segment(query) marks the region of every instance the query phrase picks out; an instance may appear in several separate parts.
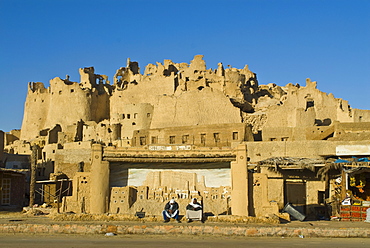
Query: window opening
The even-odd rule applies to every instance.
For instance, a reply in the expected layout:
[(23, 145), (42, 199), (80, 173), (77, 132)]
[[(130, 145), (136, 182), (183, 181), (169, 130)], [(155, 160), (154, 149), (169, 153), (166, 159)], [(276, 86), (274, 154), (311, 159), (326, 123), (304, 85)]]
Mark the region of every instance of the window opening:
[(146, 145), (146, 137), (144, 136), (145, 137), (140, 137), (140, 145), (143, 145), (141, 146)]
[(183, 135), (182, 138), (182, 144), (184, 144), (188, 143), (189, 137), (189, 135)]
[(306, 103), (306, 110), (309, 108), (314, 107), (314, 101), (310, 99), (311, 100), (308, 99)]
[(219, 133), (213, 133), (213, 135), (215, 143), (221, 142), (220, 141)]
[(206, 134), (201, 134), (200, 137), (201, 144), (205, 145), (206, 141)]
[(157, 136), (152, 136), (151, 139), (151, 144), (157, 144), (158, 143), (158, 139)]

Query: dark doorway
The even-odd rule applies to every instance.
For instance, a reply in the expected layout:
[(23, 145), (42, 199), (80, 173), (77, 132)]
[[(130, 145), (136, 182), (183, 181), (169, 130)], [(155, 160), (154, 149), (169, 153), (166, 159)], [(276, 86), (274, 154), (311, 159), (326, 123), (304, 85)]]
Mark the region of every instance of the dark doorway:
[(300, 212), (304, 214), (306, 214), (306, 182), (302, 180), (291, 180), (287, 179), (284, 183), (284, 201), (285, 201), (284, 205), (288, 203), (289, 203), (293, 204), (296, 209)]

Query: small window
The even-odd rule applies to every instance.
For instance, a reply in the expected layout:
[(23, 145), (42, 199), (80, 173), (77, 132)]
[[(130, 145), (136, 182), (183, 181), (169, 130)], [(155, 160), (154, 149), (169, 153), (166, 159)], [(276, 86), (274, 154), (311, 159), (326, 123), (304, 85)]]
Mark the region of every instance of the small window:
[(233, 132), (232, 135), (232, 139), (234, 140), (238, 140), (239, 139), (238, 134), (238, 132)]
[(182, 144), (187, 144), (189, 140), (189, 135), (183, 135), (182, 138)]
[(306, 105), (306, 110), (309, 108), (314, 107), (314, 101), (312, 100), (307, 100)]
[(151, 144), (157, 144), (158, 142), (158, 137), (156, 136), (151, 136)]
[(122, 119), (125, 119), (125, 114), (122, 114)]
[(206, 141), (206, 134), (201, 134), (200, 137), (201, 144), (205, 145)]
[(283, 137), (282, 136), (281, 141), (288, 141), (288, 137)]
[(220, 140), (219, 133), (213, 133), (214, 141), (216, 143), (220, 142)]
[(270, 138), (270, 141), (276, 141), (278, 139), (274, 138)]
[(130, 119), (131, 115), (130, 117), (130, 114), (127, 114), (127, 118)]
[(170, 136), (169, 139), (169, 143), (171, 144), (175, 144), (175, 136)]
[(147, 114), (148, 119), (151, 115), (150, 113), (147, 113)]
[(144, 136), (145, 137), (140, 137), (140, 145), (146, 145), (146, 137)]
[(325, 202), (325, 191), (318, 191), (318, 204), (324, 204)]
[(71, 89), (70, 92), (73, 93), (74, 91), (74, 89)]
[(136, 119), (138, 115), (138, 113), (134, 113), (134, 119)]

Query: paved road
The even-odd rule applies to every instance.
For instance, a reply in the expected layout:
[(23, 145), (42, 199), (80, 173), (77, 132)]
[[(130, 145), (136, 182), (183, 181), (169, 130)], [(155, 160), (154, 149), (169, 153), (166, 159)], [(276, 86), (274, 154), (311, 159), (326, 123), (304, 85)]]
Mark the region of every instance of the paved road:
[(261, 237), (255, 238), (211, 236), (175, 236), (143, 235), (119, 235), (111, 237), (107, 237), (103, 235), (35, 235), (10, 234), (0, 234), (0, 247), (5, 247), (9, 248), (20, 247), (36, 248), (43, 247), (53, 248), (56, 247), (60, 248), (85, 247), (148, 247), (152, 248), (161, 247), (189, 248), (190, 247), (194, 248), (199, 247), (205, 248), (209, 247), (214, 248), (221, 248), (230, 247), (234, 248), (241, 247), (328, 247), (332, 248), (339, 247), (354, 247), (359, 248), (366, 247), (370, 247), (370, 238), (291, 238)]

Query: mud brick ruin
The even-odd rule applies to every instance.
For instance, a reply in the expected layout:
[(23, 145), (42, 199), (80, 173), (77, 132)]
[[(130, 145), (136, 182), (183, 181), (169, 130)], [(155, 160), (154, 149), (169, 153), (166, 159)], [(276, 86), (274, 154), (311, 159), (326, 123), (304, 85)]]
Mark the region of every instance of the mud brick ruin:
[[(316, 83), (307, 78), (305, 86), (289, 84), (280, 87), (274, 84), (259, 85), (256, 74), (249, 70), (247, 65), (242, 69), (230, 67), (225, 68), (221, 62), (216, 69), (208, 69), (202, 55), (196, 55), (190, 63), (175, 63), (167, 59), (163, 63), (149, 64), (141, 75), (139, 64), (128, 59), (126, 67), (118, 68), (112, 82), (108, 81), (108, 76), (96, 74), (93, 67), (79, 69), (80, 83), (57, 77), (51, 80), (49, 88), (40, 82), (29, 83), (21, 130), (14, 130), (8, 133), (2, 133), (1, 158), (3, 169), (29, 169), (29, 157), (33, 147), (37, 147), (36, 178), (36, 202), (54, 204), (63, 212), (102, 214), (134, 214), (138, 211), (159, 216), (165, 202), (174, 197), (184, 209), (192, 197), (196, 197), (203, 203), (205, 213), (212, 215), (264, 216), (279, 213), (287, 203), (292, 203), (307, 215), (317, 215), (321, 207), (326, 206), (336, 200), (340, 202), (350, 188), (346, 180), (363, 172), (365, 180), (369, 181), (361, 190), (370, 196), (370, 183), (369, 163), (356, 161), (352, 157), (365, 158), (370, 155), (370, 110), (351, 109), (348, 102), (318, 90)], [(334, 163), (337, 159), (350, 160), (350, 164)], [(333, 206), (331, 210), (337, 213), (341, 211)]]

